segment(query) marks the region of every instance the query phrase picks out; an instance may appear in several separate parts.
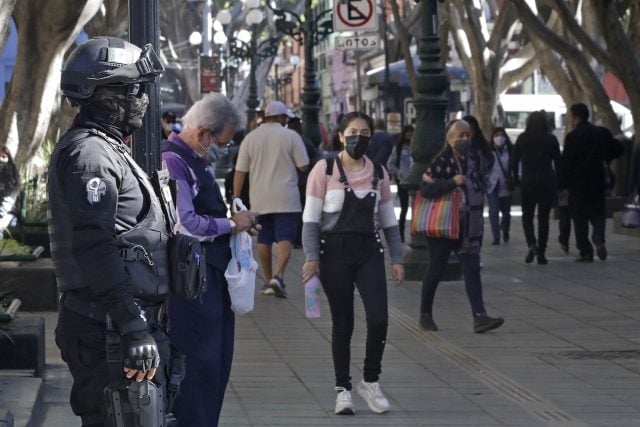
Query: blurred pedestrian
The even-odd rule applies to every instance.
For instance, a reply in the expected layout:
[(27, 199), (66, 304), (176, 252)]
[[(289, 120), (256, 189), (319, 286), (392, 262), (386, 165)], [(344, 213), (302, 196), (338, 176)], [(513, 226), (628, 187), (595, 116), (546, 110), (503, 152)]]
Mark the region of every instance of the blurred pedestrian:
[(410, 125), (404, 126), (400, 135), (399, 135), (387, 164), (387, 170), (396, 183), (397, 187), (397, 194), (400, 205), (400, 213), (398, 222), (401, 240), (404, 244), (405, 240), (405, 229), (406, 217), (408, 212), (409, 202), (409, 192), (403, 181), (408, 175), (413, 163), (410, 148), (410, 144), (416, 129)]
[[(568, 120), (574, 129), (566, 135), (562, 156), (562, 181), (568, 191), (569, 208), (573, 222), (577, 248), (579, 252), (577, 262), (592, 262), (595, 244), (597, 256), (604, 261), (607, 257), (607, 252), (605, 244), (605, 226), (606, 222), (605, 199), (606, 182), (605, 171), (608, 167), (609, 162), (623, 153), (624, 147), (614, 139), (610, 131), (603, 127), (593, 125), (589, 120), (589, 111), (586, 105), (582, 103), (576, 103), (571, 106), (568, 113)], [(592, 242), (588, 241), (589, 223), (592, 227)]]
[(480, 173), (486, 187), (487, 182), (486, 181), (494, 162), (494, 158), (491, 142), (487, 140), (481, 128), (477, 119), (471, 115), (465, 115), (462, 119), (470, 125), (471, 133), (471, 139), (470, 141), (472, 149), (480, 153)]
[[(548, 240), (550, 212), (557, 192), (557, 175), (559, 170), (560, 152), (558, 140), (549, 130), (546, 113), (542, 111), (535, 111), (529, 115), (524, 133), (518, 136), (512, 154), (512, 169), (514, 182), (521, 185), (522, 211), (522, 224), (528, 248), (525, 263), (531, 263), (536, 257), (538, 264), (548, 264), (545, 254)], [(534, 215), (537, 205), (538, 235), (536, 239), (534, 225)]]
[(255, 228), (255, 215), (249, 211), (236, 212), (229, 219), (227, 207), (215, 179), (208, 153), (213, 152), (216, 157), (223, 157), (225, 148), (242, 122), (240, 114), (229, 100), (219, 93), (211, 93), (195, 103), (185, 114), (183, 120), (184, 127), (180, 135), (173, 133), (162, 145), (162, 158), (177, 186), (176, 206), (179, 220), (179, 231), (198, 237), (202, 241), (205, 251), (205, 262), (201, 268), (206, 268), (206, 291), (197, 300), (189, 300), (173, 295), (169, 298), (168, 311), (171, 341), (180, 353), (185, 355), (186, 372), (174, 405), (179, 426), (190, 427), (204, 427), (217, 426), (231, 369), (233, 354), (235, 321), (224, 273), (231, 258), (230, 235)]
[[(273, 101), (266, 106), (264, 122), (245, 137), (240, 146), (234, 181), (234, 197), (239, 197), (248, 172), (250, 200), (253, 209), (260, 214), (258, 220), (262, 228), (258, 236), (258, 252), (266, 282), (262, 288), (262, 293), (266, 295), (274, 294), (281, 299), (287, 296), (283, 275), (291, 253), (292, 243), (297, 235), (301, 209), (297, 172), (307, 170), (309, 159), (302, 138), (294, 131), (283, 127), (293, 115), (281, 101)], [(276, 262), (274, 271), (272, 265), (272, 246), (276, 243)]]
[(500, 244), (501, 231), (503, 242), (508, 242), (510, 238), (511, 206), (512, 201), (513, 181), (511, 170), (511, 164), (510, 160), (512, 148), (512, 144), (504, 128), (500, 127), (496, 127), (493, 131), (492, 136), (492, 148), (495, 159), (487, 180), (487, 196), (489, 207), (489, 217), (493, 238), (492, 244), (496, 245)]
[(304, 221), (303, 241), (306, 260), (303, 266), (303, 282), (315, 275), (319, 276), (330, 306), (332, 321), (332, 348), (337, 396), (335, 414), (355, 414), (351, 397), (350, 346), (354, 325), (354, 292), (357, 287), (365, 309), (367, 324), (366, 353), (363, 373), (364, 379), (357, 384), (357, 391), (373, 412), (381, 413), (389, 411), (389, 404), (378, 383), (388, 327), (388, 313), (384, 251), (378, 230), (383, 229), (390, 250), (393, 276), (397, 286), (404, 278), (401, 244), (391, 195), (388, 175), (381, 164), (375, 164), (364, 155), (373, 132), (373, 124), (370, 117), (361, 112), (351, 112), (344, 117), (339, 128), (341, 141), (345, 148), (336, 157), (318, 162), (310, 174), (307, 189), (307, 204), (303, 215)]
[(421, 195), (426, 198), (435, 198), (459, 189), (464, 192), (463, 205), (460, 210), (461, 216), (460, 238), (456, 239), (427, 237), (429, 258), (428, 267), (422, 283), (420, 327), (427, 331), (438, 331), (438, 327), (433, 319), (433, 303), (438, 285), (447, 267), (449, 257), (452, 251), (456, 253), (464, 278), (465, 288), (471, 307), (473, 319), (473, 328), (475, 333), (483, 333), (500, 327), (505, 320), (499, 317), (495, 318), (489, 316), (486, 311), (483, 298), (480, 270), (480, 250), (483, 231), (483, 216), (484, 184), (479, 170), (481, 152), (471, 148), (471, 127), (465, 120), (454, 120), (447, 125), (445, 132), (446, 143), (442, 151), (436, 155), (425, 173), (420, 188)]
[(374, 123), (374, 131), (366, 153), (367, 157), (374, 162), (382, 165), (386, 165), (394, 146), (394, 138), (386, 131), (386, 127), (384, 119), (376, 119)]
[(176, 123), (177, 118), (175, 112), (171, 111), (165, 111), (161, 117), (161, 124), (162, 128), (161, 130), (162, 140), (167, 139), (174, 130)]

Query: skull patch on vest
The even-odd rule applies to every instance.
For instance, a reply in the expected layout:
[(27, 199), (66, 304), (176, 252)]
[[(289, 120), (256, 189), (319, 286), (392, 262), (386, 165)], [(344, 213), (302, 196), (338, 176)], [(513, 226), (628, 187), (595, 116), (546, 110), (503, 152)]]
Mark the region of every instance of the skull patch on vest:
[(87, 198), (88, 202), (92, 205), (96, 204), (100, 202), (101, 196), (105, 195), (106, 191), (106, 185), (101, 179), (96, 177), (89, 180), (86, 185)]

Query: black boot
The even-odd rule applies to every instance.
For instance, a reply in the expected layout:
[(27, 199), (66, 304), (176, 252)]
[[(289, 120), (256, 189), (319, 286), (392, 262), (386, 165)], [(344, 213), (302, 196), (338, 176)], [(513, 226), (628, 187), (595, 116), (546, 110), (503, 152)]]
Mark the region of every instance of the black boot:
[(474, 333), (483, 333), (500, 327), (504, 323), (504, 319), (500, 317), (494, 318), (491, 317), (486, 314), (479, 315), (474, 315)]
[(420, 319), (420, 325), (423, 330), (428, 331), (438, 331), (438, 328), (433, 319), (431, 315), (426, 313), (422, 313)]
[(527, 263), (531, 263), (537, 254), (537, 249), (535, 246), (531, 246), (525, 258), (525, 262)]
[(545, 255), (544, 251), (539, 251), (537, 255), (537, 260), (538, 264), (543, 265), (544, 265), (548, 264), (548, 261)]

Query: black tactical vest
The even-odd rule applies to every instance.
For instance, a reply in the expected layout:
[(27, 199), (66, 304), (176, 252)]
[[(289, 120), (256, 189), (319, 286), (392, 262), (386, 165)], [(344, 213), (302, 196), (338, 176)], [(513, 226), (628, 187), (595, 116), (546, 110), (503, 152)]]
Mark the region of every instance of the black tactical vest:
[[(52, 157), (51, 165), (56, 165), (64, 150), (79, 140), (85, 138), (99, 138), (109, 143), (116, 156), (122, 156), (138, 181), (146, 199), (150, 201), (148, 208), (141, 221), (132, 228), (118, 234), (116, 239), (125, 268), (131, 280), (133, 297), (145, 301), (153, 302), (163, 300), (169, 291), (169, 281), (167, 241), (169, 237), (165, 220), (160, 204), (146, 174), (134, 161), (120, 142), (97, 130), (84, 128), (77, 128), (66, 133), (58, 143)], [(81, 270), (72, 256), (72, 225), (69, 219), (69, 210), (64, 201), (64, 196), (56, 166), (49, 169), (48, 191), (49, 195), (49, 231), (52, 253), (52, 259), (56, 274), (59, 291), (63, 292), (90, 287), (88, 283), (82, 280)]]

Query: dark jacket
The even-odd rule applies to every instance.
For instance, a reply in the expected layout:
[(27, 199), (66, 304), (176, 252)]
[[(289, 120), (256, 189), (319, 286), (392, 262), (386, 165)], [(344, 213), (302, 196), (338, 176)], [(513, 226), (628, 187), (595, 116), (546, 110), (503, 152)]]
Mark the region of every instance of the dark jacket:
[(527, 187), (543, 186), (555, 192), (557, 187), (558, 177), (560, 162), (560, 152), (558, 140), (552, 133), (542, 133), (524, 132), (517, 137), (511, 158), (514, 183), (522, 185), (523, 189)]
[(605, 204), (605, 165), (621, 154), (619, 147), (609, 130), (600, 126), (596, 126), (589, 122), (582, 122), (577, 125), (574, 130), (568, 133), (565, 139), (561, 165), (561, 185), (569, 190), (569, 203), (577, 208), (588, 209), (594, 212), (604, 212)]

